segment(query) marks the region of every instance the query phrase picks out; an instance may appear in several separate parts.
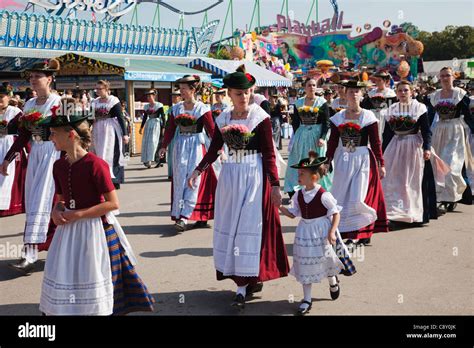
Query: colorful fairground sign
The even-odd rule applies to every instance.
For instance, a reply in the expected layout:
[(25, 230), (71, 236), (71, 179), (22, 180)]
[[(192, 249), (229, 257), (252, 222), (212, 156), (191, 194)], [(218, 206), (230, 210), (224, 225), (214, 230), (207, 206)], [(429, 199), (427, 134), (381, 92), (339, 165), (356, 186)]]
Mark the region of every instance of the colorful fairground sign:
[(338, 69), (353, 71), (365, 69), (372, 70), (384, 70), (390, 72), (395, 79), (406, 78), (410, 79), (416, 77), (418, 73), (418, 61), (423, 51), (423, 44), (415, 39), (417, 35), (416, 29), (412, 24), (393, 25), (389, 20), (385, 20), (381, 26), (373, 27), (369, 24), (354, 27), (352, 24), (344, 23), (344, 11), (335, 13), (333, 17), (317, 22), (313, 21), (307, 25), (283, 15), (277, 15), (276, 24), (265, 28), (258, 34), (254, 32), (242, 34), (240, 38), (240, 46), (245, 52), (246, 59), (252, 60), (278, 73), (290, 77), (296, 73), (305, 75), (310, 74), (318, 75), (321, 71), (317, 65), (317, 61), (330, 60)]

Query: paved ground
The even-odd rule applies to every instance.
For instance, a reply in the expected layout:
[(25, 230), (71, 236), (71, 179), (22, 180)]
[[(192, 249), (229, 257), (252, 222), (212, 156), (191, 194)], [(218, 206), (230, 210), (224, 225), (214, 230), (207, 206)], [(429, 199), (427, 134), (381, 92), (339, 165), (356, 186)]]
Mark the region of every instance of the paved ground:
[[(361, 249), (353, 256), (358, 271), (353, 277), (341, 277), (341, 297), (336, 301), (331, 301), (327, 282), (314, 285), (312, 315), (347, 314), (370, 315), (415, 315), (472, 314), (474, 310), (473, 281), (474, 252), (473, 247), (473, 220), (474, 206), (459, 206), (456, 211), (430, 223), (428, 227), (401, 230), (373, 237), (372, 245)], [(145, 169), (139, 161), (139, 156), (131, 159), (126, 171), (127, 182), (119, 192), (121, 211), (119, 218), (138, 258), (138, 271), (157, 301), (155, 315), (224, 315), (236, 313), (229, 305), (233, 296), (234, 286), (231, 280), (219, 282), (215, 280), (212, 256), (212, 229), (189, 230), (183, 233), (176, 233), (169, 218), (170, 184), (167, 180), (166, 167), (157, 169)], [(21, 248), (24, 214), (0, 219), (0, 315), (39, 315), (38, 306), (40, 295), (44, 261), (41, 261), (41, 270), (27, 277), (20, 276), (6, 267), (16, 256), (16, 249)], [(265, 283), (263, 292), (248, 304), (244, 314), (254, 315), (292, 315), (302, 297), (302, 289), (292, 276)], [(285, 241), (291, 257), (294, 232), (297, 221), (283, 217), (282, 222)], [(42, 260), (46, 259), (47, 253), (40, 253)]]

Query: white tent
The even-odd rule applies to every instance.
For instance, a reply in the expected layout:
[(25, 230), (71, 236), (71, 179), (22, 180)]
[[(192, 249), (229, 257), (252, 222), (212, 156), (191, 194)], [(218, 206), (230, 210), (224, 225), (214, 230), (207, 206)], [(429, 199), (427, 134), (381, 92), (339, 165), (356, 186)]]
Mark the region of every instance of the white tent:
[(437, 61), (424, 61), (423, 64), (424, 74), (430, 76), (434, 76), (438, 74), (441, 68), (446, 67), (451, 67), (454, 71), (458, 71), (463, 72), (467, 75), (470, 75), (470, 68), (468, 68), (468, 62), (474, 61), (474, 57), (470, 59), (457, 59)]
[(239, 61), (235, 60), (222, 60), (204, 57), (197, 58), (185, 65), (190, 68), (199, 66), (209, 71), (216, 76), (222, 77), (235, 71), (240, 65), (244, 64), (247, 72), (254, 76), (256, 79), (256, 86), (265, 87), (273, 86), (278, 87), (282, 86), (287, 87), (292, 87), (292, 80), (275, 73), (260, 66), (250, 61), (244, 60)]

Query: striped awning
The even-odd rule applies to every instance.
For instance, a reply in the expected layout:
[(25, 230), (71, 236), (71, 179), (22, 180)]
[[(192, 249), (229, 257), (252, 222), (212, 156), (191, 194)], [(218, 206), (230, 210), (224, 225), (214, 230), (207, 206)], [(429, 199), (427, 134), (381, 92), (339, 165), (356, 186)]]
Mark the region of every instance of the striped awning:
[(264, 68), (254, 62), (243, 60), (239, 61), (233, 60), (221, 60), (205, 57), (197, 58), (188, 63), (186, 66), (192, 68), (197, 66), (211, 72), (214, 77), (222, 77), (235, 71), (240, 65), (244, 64), (247, 72), (254, 76), (256, 79), (256, 85), (262, 87), (292, 87), (292, 80), (289, 79)]

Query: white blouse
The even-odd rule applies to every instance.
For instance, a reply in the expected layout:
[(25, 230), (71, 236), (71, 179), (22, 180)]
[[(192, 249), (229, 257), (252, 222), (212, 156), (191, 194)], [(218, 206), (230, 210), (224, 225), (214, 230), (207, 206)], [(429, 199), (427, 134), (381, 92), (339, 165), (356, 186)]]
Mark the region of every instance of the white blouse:
[[(330, 216), (341, 211), (342, 207), (337, 205), (337, 201), (334, 197), (330, 192), (326, 191), (321, 196), (321, 202), (327, 210), (326, 216)], [(299, 206), (298, 201), (299, 190), (298, 189), (292, 197), (288, 211), (292, 214), (297, 217), (301, 217), (301, 211)], [(321, 187), (318, 183), (315, 188), (311, 190), (307, 191), (305, 187), (300, 190), (303, 194), (304, 203), (308, 203), (312, 201)]]

